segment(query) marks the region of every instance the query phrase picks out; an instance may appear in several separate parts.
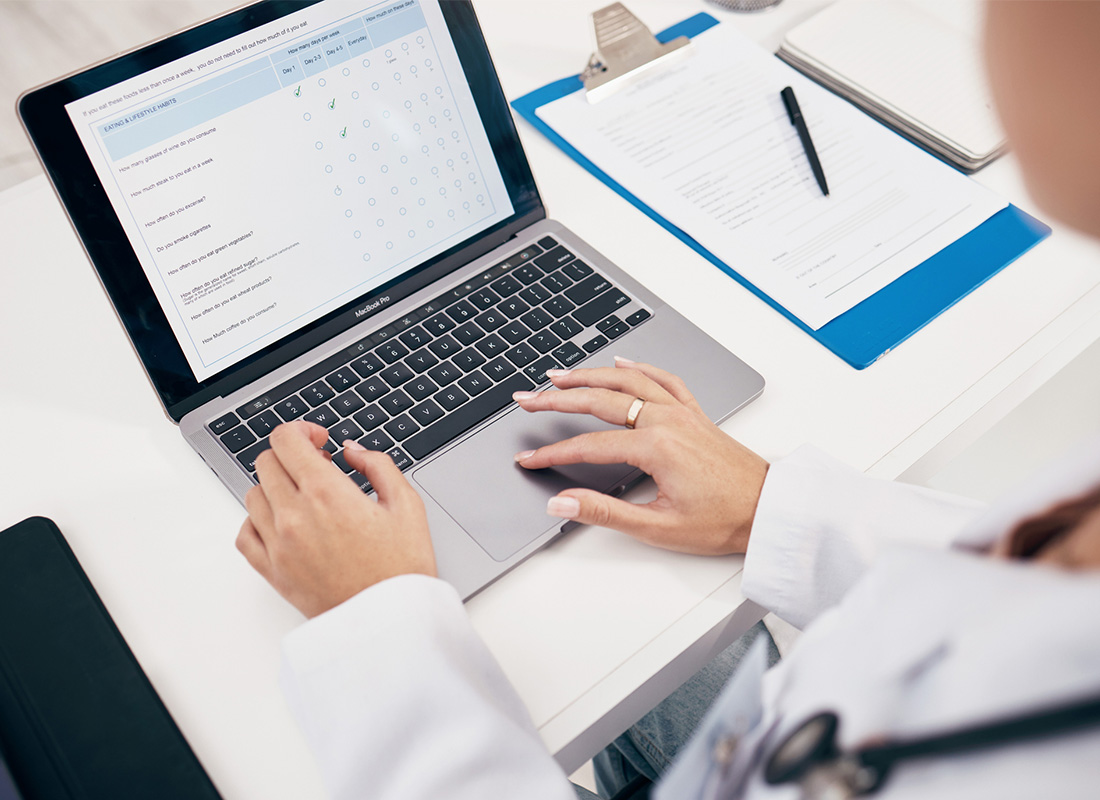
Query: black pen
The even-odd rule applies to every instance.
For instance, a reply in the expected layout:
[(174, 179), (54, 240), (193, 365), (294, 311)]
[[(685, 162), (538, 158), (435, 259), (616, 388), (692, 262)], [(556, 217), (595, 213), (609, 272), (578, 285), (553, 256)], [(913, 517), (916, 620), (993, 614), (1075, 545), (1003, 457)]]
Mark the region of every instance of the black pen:
[(781, 91), (781, 95), (791, 122), (798, 134), (814, 175), (824, 195), (828, 197), (829, 191), (821, 164), (792, 88), (788, 86)]

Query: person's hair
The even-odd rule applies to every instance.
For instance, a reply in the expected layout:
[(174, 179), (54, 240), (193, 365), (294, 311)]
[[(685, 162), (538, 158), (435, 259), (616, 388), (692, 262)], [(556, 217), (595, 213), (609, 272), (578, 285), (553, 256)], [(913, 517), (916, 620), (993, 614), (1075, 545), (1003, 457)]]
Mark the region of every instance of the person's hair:
[(1026, 559), (1034, 557), (1044, 548), (1076, 527), (1086, 516), (1100, 507), (1100, 485), (1086, 494), (1060, 503), (1042, 513), (1024, 520), (1009, 534), (1007, 551), (1008, 557)]

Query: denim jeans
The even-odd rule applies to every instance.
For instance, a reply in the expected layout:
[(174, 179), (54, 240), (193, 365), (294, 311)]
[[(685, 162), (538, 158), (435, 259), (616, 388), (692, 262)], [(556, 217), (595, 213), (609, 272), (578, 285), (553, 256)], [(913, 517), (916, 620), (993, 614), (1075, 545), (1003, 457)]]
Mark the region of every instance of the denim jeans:
[(656, 783), (694, 733), (713, 701), (721, 691), (757, 637), (766, 637), (769, 667), (779, 661), (779, 654), (769, 633), (761, 621), (747, 632), (595, 757), (594, 765), (599, 796), (579, 787), (575, 787), (579, 800), (597, 800), (611, 797), (639, 775), (644, 775)]

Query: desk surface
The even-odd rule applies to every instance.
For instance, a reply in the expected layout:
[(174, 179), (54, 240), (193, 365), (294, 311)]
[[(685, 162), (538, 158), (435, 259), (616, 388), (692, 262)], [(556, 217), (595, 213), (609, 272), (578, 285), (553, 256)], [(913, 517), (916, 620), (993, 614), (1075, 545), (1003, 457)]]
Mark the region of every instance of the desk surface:
[[(322, 797), (319, 775), (282, 701), (277, 682), (279, 640), (302, 619), (256, 576), (232, 546), (244, 513), (163, 416), (115, 317), (44, 179), (35, 179), (0, 194), (1, 298), (0, 412), (5, 420), (0, 471), (0, 526), (39, 513), (56, 519), (158, 690), (226, 798)], [(521, 135), (549, 211), (759, 370), (769, 382), (763, 396), (724, 425), (727, 431), (771, 459), (811, 441), (860, 469), (883, 477), (920, 477), (970, 442), (1100, 335), (1100, 247), (1062, 229), (870, 369), (852, 370), (566, 158), (523, 123)], [(522, 695), (551, 750), (570, 771), (760, 614), (739, 595), (740, 558), (705, 559), (655, 551), (610, 531), (589, 528), (565, 536), (467, 604), (475, 624)], [(479, 15), (509, 98), (579, 69), (590, 54), (586, 15), (603, 0), (478, 0)], [(827, 3), (813, 0), (788, 0), (771, 13), (754, 16), (727, 15), (698, 0), (631, 0), (631, 8), (654, 29), (707, 9), (774, 50), (783, 32)], [(982, 171), (977, 178), (1026, 210), (1033, 210), (1010, 156)]]

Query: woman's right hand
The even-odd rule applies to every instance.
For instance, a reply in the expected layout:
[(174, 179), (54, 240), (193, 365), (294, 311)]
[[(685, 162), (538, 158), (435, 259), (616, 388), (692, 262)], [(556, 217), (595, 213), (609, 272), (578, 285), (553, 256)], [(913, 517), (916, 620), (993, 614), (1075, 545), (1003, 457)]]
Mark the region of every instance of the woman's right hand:
[(648, 504), (635, 504), (581, 487), (565, 490), (548, 502), (548, 514), (616, 529), (650, 544), (676, 551), (713, 555), (745, 552), (768, 462), (724, 433), (709, 420), (681, 379), (654, 366), (616, 358), (616, 368), (552, 370), (547, 373), (557, 391), (519, 392), (513, 397), (528, 412), (554, 411), (592, 415), (611, 424), (624, 425), (636, 397), (646, 401), (637, 415), (634, 429), (588, 433), (516, 455), (517, 462), (527, 470), (576, 463), (629, 463), (652, 476), (658, 488), (657, 498)]

